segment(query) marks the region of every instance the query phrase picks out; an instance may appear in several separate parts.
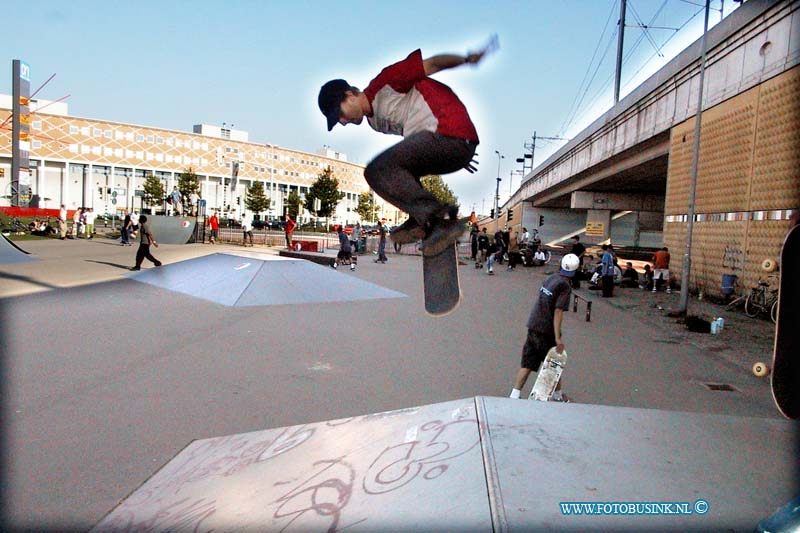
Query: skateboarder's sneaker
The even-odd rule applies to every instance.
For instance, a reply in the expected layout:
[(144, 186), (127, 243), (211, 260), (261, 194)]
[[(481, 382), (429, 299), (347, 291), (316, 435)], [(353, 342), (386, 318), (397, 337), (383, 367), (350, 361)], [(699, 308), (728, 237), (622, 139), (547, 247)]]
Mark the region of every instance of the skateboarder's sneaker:
[(354, 271), (356, 267), (354, 266), (356, 265), (351, 263), (350, 268), (351, 271)]
[(432, 256), (437, 255), (443, 251), (449, 246), (453, 245), (457, 238), (464, 230), (464, 226), (456, 219), (448, 219), (446, 220), (438, 220), (429, 234), (423, 241), (421, 248), (423, 255)]
[(425, 238), (425, 232), (424, 230), (413, 217), (409, 217), (404, 223), (390, 232), (391, 239), (396, 243), (401, 244), (409, 244)]

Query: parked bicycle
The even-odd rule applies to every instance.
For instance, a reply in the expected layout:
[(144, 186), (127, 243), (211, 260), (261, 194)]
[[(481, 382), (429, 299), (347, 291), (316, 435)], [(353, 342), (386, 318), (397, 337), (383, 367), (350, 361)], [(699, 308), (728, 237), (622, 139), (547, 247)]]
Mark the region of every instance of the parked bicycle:
[(753, 318), (761, 314), (769, 314), (773, 324), (777, 319), (778, 288), (770, 288), (771, 284), (769, 280), (759, 279), (757, 287), (753, 287), (747, 296), (744, 303), (744, 311), (747, 316)]

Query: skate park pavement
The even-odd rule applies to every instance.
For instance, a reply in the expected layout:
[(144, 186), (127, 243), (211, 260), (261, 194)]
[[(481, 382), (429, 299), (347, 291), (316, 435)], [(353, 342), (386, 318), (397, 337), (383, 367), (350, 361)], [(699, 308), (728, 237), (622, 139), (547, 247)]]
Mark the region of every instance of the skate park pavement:
[[(528, 315), (542, 279), (556, 267), (506, 269), (500, 264), (491, 278), (467, 261), (459, 268), (463, 298), (458, 310), (444, 318), (432, 318), (424, 313), (420, 257), (390, 253), (388, 264), (375, 264), (369, 254), (361, 257), (356, 270), (297, 270), (323, 293), (342, 276), (353, 278), (338, 291), (361, 291), (355, 279), (386, 290), (386, 297), (313, 300), (313, 290), (300, 302), (234, 306), (137, 280), (131, 268), (137, 246), (124, 247), (112, 240), (100, 238), (89, 241), (39, 240), (18, 243), (38, 261), (0, 264), (0, 318), (3, 352), (3, 467), (4, 523), (25, 527), (56, 525), (65, 530), (89, 528), (193, 440), (289, 425), (330, 420), (475, 396), (507, 396), (516, 373)], [(699, 314), (725, 316), (726, 328), (720, 336), (690, 333), (662, 312), (677, 303), (678, 296), (619, 288), (610, 300), (580, 288), (580, 295), (593, 302), (591, 321), (585, 322), (585, 300), (565, 316), (564, 339), (570, 359), (564, 373), (564, 391), (578, 403), (779, 419), (766, 379), (754, 377), (749, 368), (757, 360), (771, 360), (772, 324), (702, 302), (690, 303)], [(153, 251), (165, 269), (214, 254), (240, 256), (243, 262), (265, 262), (260, 272), (269, 277), (271, 261), (280, 261), (277, 248), (195, 244), (161, 246)], [(199, 286), (211, 288), (221, 276), (210, 263)], [(140, 274), (151, 274), (152, 266), (146, 262)], [(726, 385), (730, 390), (714, 390), (709, 385)]]

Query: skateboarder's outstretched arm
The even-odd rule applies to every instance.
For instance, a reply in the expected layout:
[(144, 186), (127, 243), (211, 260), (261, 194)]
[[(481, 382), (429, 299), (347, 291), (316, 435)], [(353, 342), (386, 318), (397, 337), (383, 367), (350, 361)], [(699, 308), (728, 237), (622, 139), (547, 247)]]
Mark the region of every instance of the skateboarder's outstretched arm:
[(462, 65), (467, 64), (477, 65), (482, 60), (484, 56), (496, 50), (498, 46), (497, 41), (497, 36), (493, 35), (487, 44), (477, 51), (473, 52), (469, 52), (465, 55), (447, 54), (436, 55), (423, 60), (423, 67), (426, 75), (429, 76), (437, 72)]

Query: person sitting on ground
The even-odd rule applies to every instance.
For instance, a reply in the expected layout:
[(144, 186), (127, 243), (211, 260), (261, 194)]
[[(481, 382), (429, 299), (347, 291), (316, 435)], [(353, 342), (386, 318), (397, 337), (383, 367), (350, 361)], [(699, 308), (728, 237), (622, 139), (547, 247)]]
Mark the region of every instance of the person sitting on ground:
[(654, 274), (649, 264), (644, 264), (644, 272), (640, 281), (639, 285), (642, 290), (648, 290), (652, 289), (654, 282)]
[(639, 277), (638, 273), (633, 266), (632, 262), (626, 262), (626, 268), (622, 275), (622, 279), (620, 283), (620, 287), (626, 287), (635, 288), (639, 286)]
[(546, 260), (546, 255), (543, 249), (537, 249), (534, 254), (533, 261), (533, 266), (541, 266), (545, 264)]
[(355, 264), (352, 257), (352, 248), (350, 240), (346, 234), (342, 225), (338, 225), (338, 236), (340, 244), (340, 249), (335, 260), (331, 266), (336, 270), (340, 264), (349, 264), (351, 270), (355, 270)]

